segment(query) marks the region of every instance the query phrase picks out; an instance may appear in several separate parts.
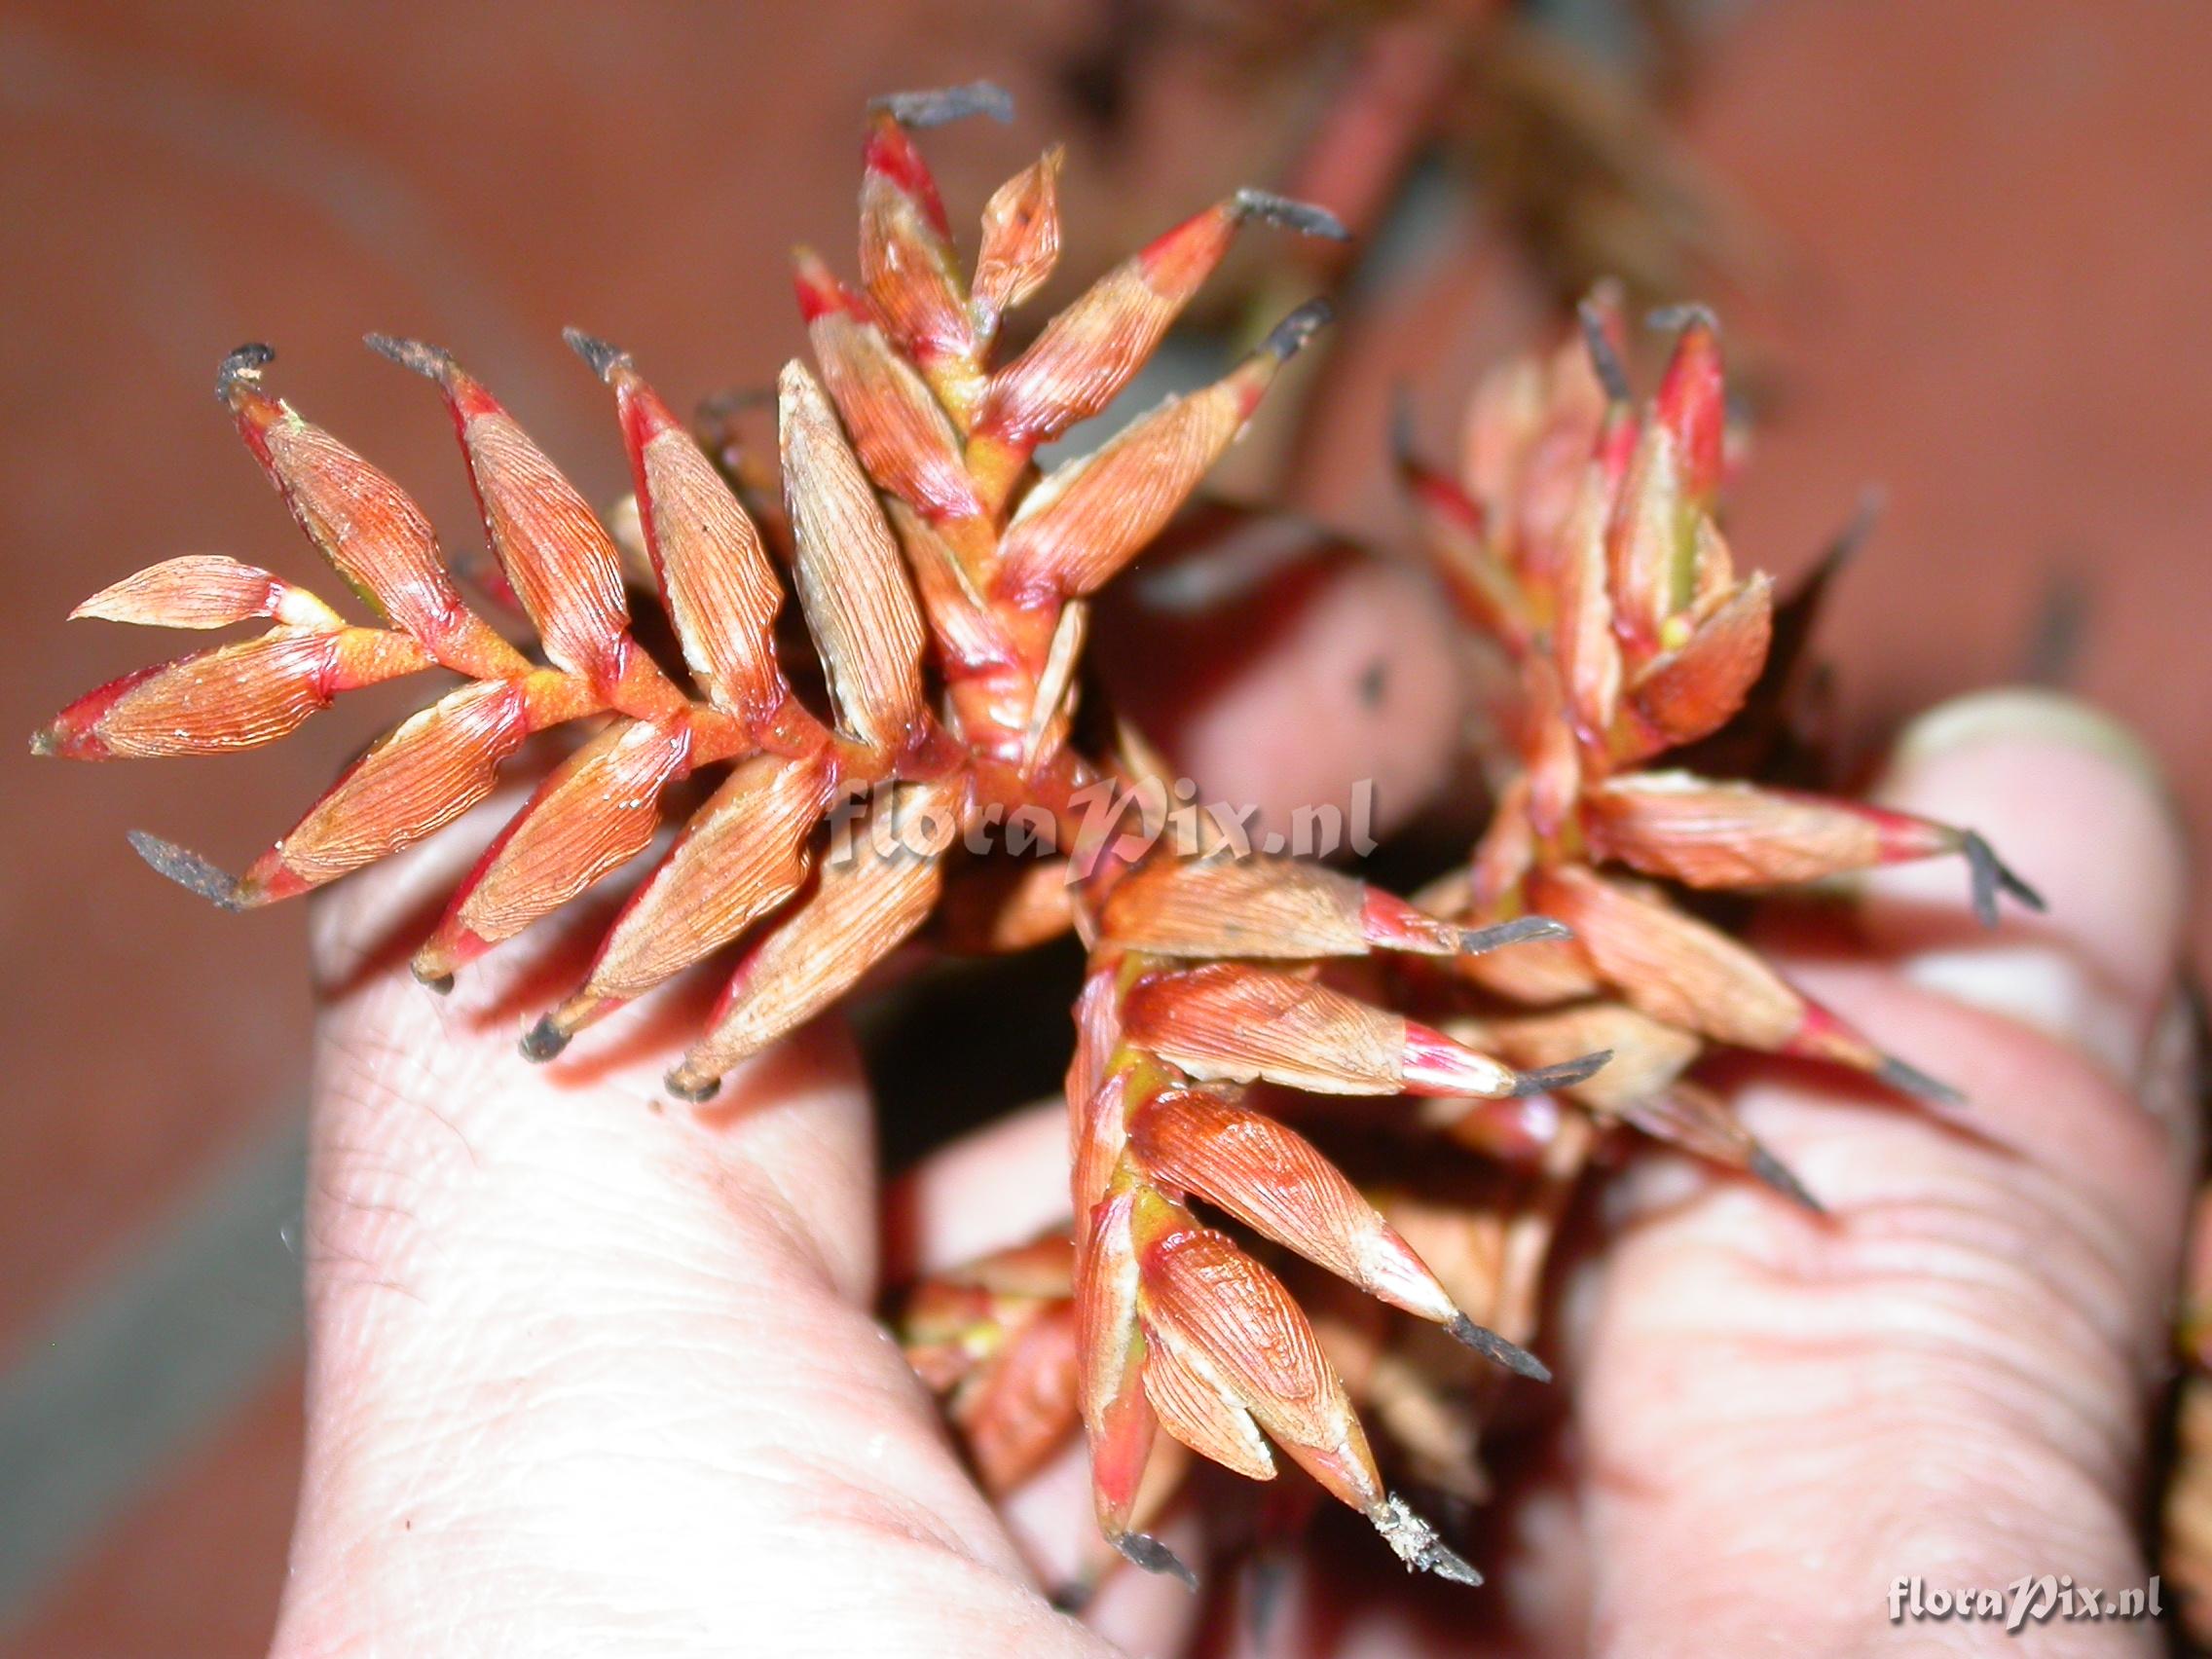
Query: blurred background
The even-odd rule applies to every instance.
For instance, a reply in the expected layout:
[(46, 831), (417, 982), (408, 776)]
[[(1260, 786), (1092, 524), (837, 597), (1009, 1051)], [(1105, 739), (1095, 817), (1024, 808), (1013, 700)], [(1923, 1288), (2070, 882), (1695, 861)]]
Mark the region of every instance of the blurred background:
[(448, 424), (425, 390), (356, 346), (367, 327), (451, 344), (597, 498), (627, 487), (604, 394), (559, 344), (571, 321), (630, 348), (673, 402), (765, 384), (801, 343), (783, 255), (806, 240), (849, 269), (860, 113), (872, 93), (991, 77), (1016, 95), (1014, 126), (954, 129), (928, 141), (957, 224), (1047, 140), (1069, 143), (1062, 294), (1188, 211), (1244, 183), (1323, 200), (1361, 232), (1349, 257), (1254, 236), (1193, 326), (1195, 362), (1318, 287), (1340, 294), (1346, 319), (1225, 477), (1386, 545), (1406, 540), (1382, 440), (1395, 387), (1439, 453), (1482, 366), (1551, 329), (1588, 279), (1617, 273), (1641, 302), (1703, 298), (1721, 308), (1756, 431), (1730, 520), (1739, 561), (1801, 572), (1876, 485), (1887, 504), (1825, 619), (1837, 743), (1863, 756), (1911, 710), (1958, 689), (2032, 677), (2100, 697), (2146, 728), (2197, 825), (2211, 815), (2212, 336), (2201, 303), (2212, 261), (2212, 10), (2197, 0), (858, 0), (710, 5), (0, 5), (0, 555), (7, 582), (0, 877), (6, 1098), (0, 1109), (0, 1648), (46, 1656), (258, 1652), (273, 1624), (301, 1442), (296, 1240), (309, 1019), (299, 908), (229, 919), (148, 874), (121, 839), (142, 826), (241, 866), (414, 691), (367, 695), (250, 759), (86, 768), (29, 760), (21, 739), (81, 690), (152, 657), (149, 639), (60, 617), (84, 595), (164, 555), (220, 550), (313, 580), (313, 563), (208, 397), (217, 357), (248, 338), (277, 345), (281, 391), (416, 489), (461, 553), (476, 531)]

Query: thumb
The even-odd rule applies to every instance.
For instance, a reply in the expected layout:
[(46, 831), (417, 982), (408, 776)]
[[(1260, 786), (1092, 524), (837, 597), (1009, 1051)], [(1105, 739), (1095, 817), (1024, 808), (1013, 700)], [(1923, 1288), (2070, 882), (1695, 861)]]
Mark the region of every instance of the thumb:
[(1036, 1594), (1004, 1531), (949, 1452), (927, 1400), (888, 1335), (869, 1318), (876, 1198), (866, 1102), (849, 1044), (826, 1022), (760, 1055), (704, 1111), (660, 1108), (658, 1078), (696, 1024), (696, 1011), (648, 998), (606, 1023), (591, 1053), (534, 1068), (514, 1052), (528, 1016), (573, 980), (602, 913), (548, 922), (478, 966), (443, 1000), (412, 982), (404, 958), (427, 927), (421, 910), (458, 878), (471, 839), (462, 832), (364, 872), (318, 902), (314, 924), (321, 997), (304, 1248), (310, 1321), (309, 1443), (277, 1653), (491, 1651), (722, 1653), (817, 1638), (824, 1651), (924, 1651), (961, 1630), (1003, 1651), (1068, 1652), (1083, 1639)]
[[(2146, 1582), (2135, 1528), (2151, 1402), (2160, 1375), (2194, 1135), (2183, 1110), (2187, 1028), (2174, 990), (2184, 881), (2183, 851), (2161, 789), (2134, 738), (2086, 707), (2040, 693), (1968, 698), (1927, 718), (1906, 737), (1880, 793), (1888, 803), (1979, 829), (2048, 900), (2049, 913), (1977, 930), (1956, 867), (1893, 870), (1866, 884), (1854, 949), (1783, 965), (1818, 997), (1967, 1092), (1955, 1124), (1832, 1077), (1802, 1071), (1741, 1090), (1743, 1116), (1831, 1209), (1809, 1217), (1751, 1186), (1653, 1161), (1626, 1185), (1627, 1216), (1594, 1296), (1579, 1411), (1599, 1641), (1617, 1652), (1755, 1652), (1823, 1653), (1942, 1640), (1893, 1629), (1892, 1588), (1901, 1580), (2000, 1592), (2022, 1575), (2070, 1574), (2075, 1585), (2115, 1592)], [(2047, 1633), (2077, 1651), (2112, 1651), (2156, 1640), (2148, 1628), (2102, 1623)], [(1949, 1630), (1950, 1640), (2004, 1641), (2001, 1620)]]

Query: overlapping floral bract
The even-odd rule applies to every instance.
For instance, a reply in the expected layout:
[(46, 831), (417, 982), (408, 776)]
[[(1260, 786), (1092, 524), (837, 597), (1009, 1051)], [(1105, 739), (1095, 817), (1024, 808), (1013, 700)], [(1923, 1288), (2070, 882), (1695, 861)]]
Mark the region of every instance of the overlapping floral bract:
[[(1475, 624), (1502, 640), (1521, 672), (1520, 763), (1469, 875), (1418, 906), (1318, 866), (1120, 836), (1086, 845), (1078, 801), (1100, 785), (1161, 781), (1136, 733), (1093, 753), (1071, 739), (1088, 603), (1187, 499), (1327, 309), (1300, 307), (1219, 382), (1153, 409), (1088, 456), (1041, 474), (1034, 454), (1125, 388), (1245, 223), (1341, 235), (1320, 210), (1249, 190), (1196, 214), (1096, 280), (1013, 355), (998, 351), (1003, 320), (1051, 276), (1060, 247), (1055, 149), (994, 193), (966, 271), (914, 131), (1005, 103), (984, 86), (883, 99), (866, 129), (858, 285), (801, 250), (794, 276), (816, 367), (789, 363), (778, 384), (780, 523), (827, 714), (793, 691), (779, 564), (730, 483), (619, 349), (571, 330), (569, 344), (610, 390), (635, 484), (635, 528), (677, 646), (668, 666), (637, 643), (617, 540), (488, 388), (438, 347), (371, 335), (371, 348), (432, 382), (456, 426), (498, 571), (536, 639), (523, 650), (463, 600), (425, 516), (399, 486), (268, 389), (269, 349), (244, 346), (221, 363), (216, 392), (304, 533), (373, 615), (359, 624), (282, 577), (222, 557), (177, 558), (114, 583), (76, 614), (197, 630), (265, 619), (267, 631), (126, 677), (75, 702), (32, 739), (38, 752), (87, 759), (228, 753), (276, 741), (350, 688), (440, 669), (459, 683), (381, 739), (240, 876), (152, 835), (132, 839), (155, 868), (232, 910), (297, 896), (424, 838), (486, 798), (527, 738), (564, 724), (581, 735), (482, 853), (413, 962), (433, 988), (652, 848), (671, 785), (710, 767), (719, 780), (638, 882), (577, 982), (522, 1035), (523, 1055), (548, 1062), (599, 1018), (730, 946), (725, 989), (667, 1084), (687, 1099), (842, 996), (940, 908), (967, 832), (1014, 809), (1048, 827), (1059, 861), (958, 909), (958, 934), (1007, 947), (1075, 926), (1090, 950), (1067, 1091), (1073, 1123), (1072, 1232), (921, 1287), (903, 1322), (916, 1367), (947, 1394), (986, 1482), (1014, 1485), (1081, 1421), (1104, 1537), (1144, 1567), (1188, 1572), (1146, 1530), (1183, 1448), (1258, 1479), (1286, 1457), (1373, 1523), (1409, 1566), (1475, 1577), (1385, 1483), (1352, 1400), (1367, 1399), (1429, 1483), (1452, 1490), (1472, 1453), (1428, 1378), (1356, 1337), (1322, 1285), (1317, 1324), (1253, 1252), (1190, 1202), (1456, 1340), (1460, 1363), (1544, 1376), (1540, 1363), (1465, 1309), (1529, 1335), (1544, 1243), (1599, 1121), (1617, 1118), (1776, 1177), (1775, 1167), (1682, 1072), (1710, 1041), (1825, 1056), (1909, 1083), (1914, 1075), (1786, 985), (1744, 949), (1598, 863), (1700, 885), (1764, 884), (1957, 849), (1971, 860), (1983, 903), (2013, 882), (1973, 836), (1899, 816), (1638, 768), (1726, 720), (1765, 655), (1765, 579), (1737, 580), (1710, 513), (1724, 443), (1713, 329), (1693, 316), (1649, 413), (1577, 358), (1510, 371), (1479, 400), (1463, 485), (1415, 469), (1446, 579)], [(1537, 1175), (1511, 1205), (1431, 1204), (1355, 1186), (1309, 1141), (1260, 1108), (1255, 1086), (1350, 1095), (1416, 1094), (1466, 1145), (1526, 1155)], [(1346, 992), (1321, 965), (1367, 956), (1369, 986), (1451, 992), (1433, 1025)], [(858, 793), (901, 831), (851, 835), (828, 858), (825, 819)]]

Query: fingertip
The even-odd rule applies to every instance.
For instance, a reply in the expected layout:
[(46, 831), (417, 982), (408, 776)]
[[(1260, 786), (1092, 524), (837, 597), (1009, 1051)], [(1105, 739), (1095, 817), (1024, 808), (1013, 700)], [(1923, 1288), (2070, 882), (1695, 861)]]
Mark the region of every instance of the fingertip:
[(1371, 784), (1372, 824), (1382, 831), (1414, 815), (1447, 780), (1460, 726), (1460, 687), (1454, 631), (1440, 596), (1419, 571), (1373, 557), (1299, 519), (1238, 513), (1203, 523), (1112, 591), (1098, 618), (1098, 666), (1116, 704), (1200, 787), (1202, 799), (1257, 808), (1253, 829), (1283, 830), (1297, 808), (1332, 805), (1350, 822), (1358, 784)]
[(940, 1148), (887, 1186), (885, 1197), (885, 1274), (894, 1282), (953, 1268), (993, 1252), (1020, 1244), (1068, 1220), (1066, 1110), (1057, 1099), (1030, 1105)]
[[(1899, 955), (1906, 977), (1980, 1007), (2009, 1014), (2081, 1044), (2131, 1080), (2154, 1015), (2164, 999), (2180, 952), (2187, 881), (2187, 854), (2163, 774), (2138, 736), (2111, 717), (2074, 698), (2043, 690), (2006, 689), (1960, 698), (1932, 711), (1907, 728), (1874, 792), (1881, 804), (1960, 827), (1992, 848), (2004, 873), (1993, 882), (1970, 840), (1965, 859), (1942, 859), (1886, 868), (1868, 878), (1861, 914), (1870, 941)], [(1999, 901), (1995, 928), (1979, 927), (1969, 908), (1975, 893)], [(2022, 888), (2044, 900), (2041, 914), (2026, 903)]]

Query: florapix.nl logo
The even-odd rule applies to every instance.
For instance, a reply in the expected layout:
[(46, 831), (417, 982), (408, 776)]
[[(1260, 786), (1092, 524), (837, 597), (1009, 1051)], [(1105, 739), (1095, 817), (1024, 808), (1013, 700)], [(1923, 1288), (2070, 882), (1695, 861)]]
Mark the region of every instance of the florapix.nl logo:
[(830, 812), (827, 862), (834, 867), (861, 859), (875, 861), (939, 857), (957, 842), (973, 855), (1003, 853), (1016, 857), (1069, 856), (1071, 880), (1084, 878), (1110, 848), (1117, 859), (1132, 864), (1161, 845), (1181, 856), (1328, 858), (1344, 853), (1366, 857), (1377, 849), (1374, 780), (1355, 781), (1345, 805), (1322, 803), (1297, 807), (1280, 826), (1266, 826), (1255, 804), (1200, 800), (1196, 782), (1148, 778), (1139, 782), (1103, 778), (1071, 791), (1056, 809), (1026, 800), (1014, 805), (907, 783), (880, 785), (846, 793)]

